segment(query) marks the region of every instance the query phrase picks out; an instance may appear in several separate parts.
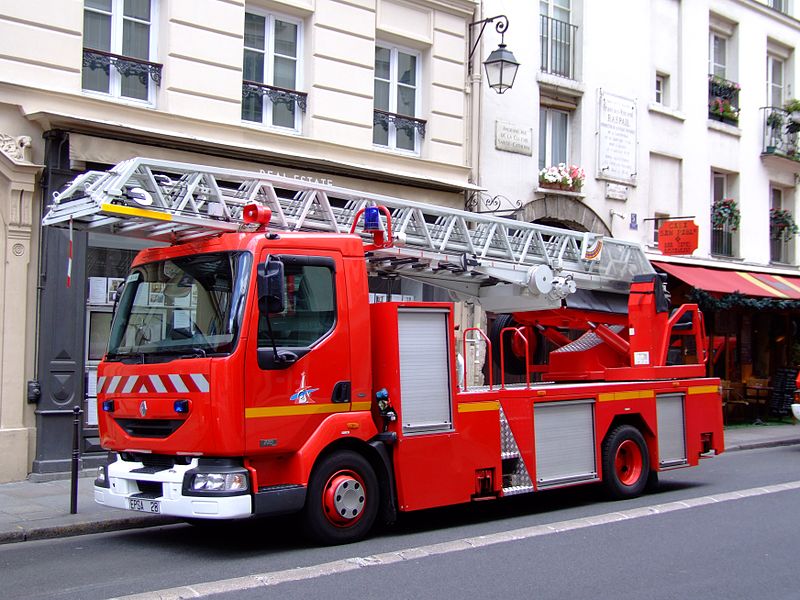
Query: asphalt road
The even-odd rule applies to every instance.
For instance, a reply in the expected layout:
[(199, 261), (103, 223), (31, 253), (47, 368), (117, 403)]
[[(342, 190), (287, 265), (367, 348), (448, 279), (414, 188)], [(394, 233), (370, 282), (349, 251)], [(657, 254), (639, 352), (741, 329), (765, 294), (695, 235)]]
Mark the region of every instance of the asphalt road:
[[(191, 597), (198, 594), (223, 598), (304, 598), (355, 596), (363, 598), (441, 598), (458, 594), (458, 598), (726, 598), (799, 598), (800, 588), (796, 570), (800, 546), (800, 446), (791, 446), (726, 454), (702, 463), (699, 468), (662, 474), (660, 491), (632, 501), (608, 502), (596, 486), (551, 492), (499, 502), (435, 510), (406, 516), (399, 523), (358, 544), (329, 548), (313, 548), (295, 535), (290, 518), (206, 529), (182, 525), (0, 546), (0, 596), (12, 598), (99, 599), (146, 593), (151, 597)], [(793, 482), (793, 490), (767, 487)], [(745, 489), (749, 495), (729, 494)]]

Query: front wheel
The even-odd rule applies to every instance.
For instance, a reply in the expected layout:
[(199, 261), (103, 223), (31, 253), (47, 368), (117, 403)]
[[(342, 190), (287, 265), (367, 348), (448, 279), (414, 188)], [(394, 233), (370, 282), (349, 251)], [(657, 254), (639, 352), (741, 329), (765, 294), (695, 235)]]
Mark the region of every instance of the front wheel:
[(649, 456), (646, 443), (640, 431), (631, 425), (621, 425), (609, 433), (604, 441), (602, 454), (604, 483), (611, 496), (617, 499), (633, 498), (640, 495), (647, 487), (650, 471)]
[(380, 497), (376, 475), (368, 461), (361, 455), (351, 451), (340, 451), (323, 458), (312, 472), (305, 505), (303, 511), (303, 526), (306, 534), (315, 541), (324, 544), (342, 544), (360, 540), (368, 533), (376, 519)]

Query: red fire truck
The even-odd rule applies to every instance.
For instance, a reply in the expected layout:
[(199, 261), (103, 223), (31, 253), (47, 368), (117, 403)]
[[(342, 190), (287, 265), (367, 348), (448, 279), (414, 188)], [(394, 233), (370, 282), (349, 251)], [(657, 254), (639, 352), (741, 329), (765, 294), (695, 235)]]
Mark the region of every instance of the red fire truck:
[[(139, 253), (117, 301), (110, 339), (97, 382), (102, 445), (111, 456), (95, 481), (95, 501), (108, 506), (199, 520), (299, 513), (306, 532), (322, 543), (344, 543), (365, 537), (377, 519), (392, 521), (397, 513), (602, 481), (613, 498), (634, 497), (656, 481), (658, 471), (697, 465), (701, 457), (724, 451), (719, 379), (706, 377), (707, 344), (701, 312), (692, 304), (670, 311), (665, 289), (638, 244), (260, 173), (137, 158), (103, 172), (85, 172), (56, 196), (43, 223), (146, 238), (161, 244)], [(415, 279), (449, 290), (453, 299), (470, 301), (497, 315), (490, 333), (456, 324), (453, 302), (370, 302), (369, 277)], [(480, 371), (482, 352), (490, 363)]]

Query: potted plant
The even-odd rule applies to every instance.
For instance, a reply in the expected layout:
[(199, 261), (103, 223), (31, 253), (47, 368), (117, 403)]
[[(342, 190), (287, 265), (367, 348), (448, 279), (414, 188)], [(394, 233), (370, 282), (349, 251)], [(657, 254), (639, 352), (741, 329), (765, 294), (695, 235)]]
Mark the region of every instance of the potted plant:
[(794, 123), (800, 123), (800, 99), (790, 99), (784, 106), (784, 108), (789, 115), (790, 120)]
[(777, 110), (772, 110), (768, 115), (766, 121), (767, 126), (769, 127), (771, 131), (773, 136), (779, 135), (778, 131), (779, 132), (782, 127), (784, 123), (784, 117), (783, 113)]
[(737, 231), (740, 223), (740, 212), (737, 204), (735, 200), (731, 198), (724, 198), (712, 203), (711, 216), (712, 229), (711, 234), (712, 242), (711, 253), (723, 256), (733, 256), (733, 232)]
[(575, 165), (567, 166), (564, 162), (557, 165), (541, 169), (539, 173), (539, 186), (543, 188), (557, 189), (574, 192), (579, 192), (581, 189), (585, 180), (585, 171), (581, 168)]
[(800, 229), (794, 220), (791, 211), (775, 208), (770, 208), (770, 239), (778, 241), (787, 242), (795, 235), (800, 234)]
[(724, 198), (712, 203), (711, 219), (713, 229), (726, 229), (729, 231), (737, 231), (740, 223), (740, 212), (737, 202), (732, 198)]
[(738, 124), (739, 114), (739, 109), (733, 105), (729, 99), (715, 98), (709, 104), (709, 113), (721, 121), (733, 124)]

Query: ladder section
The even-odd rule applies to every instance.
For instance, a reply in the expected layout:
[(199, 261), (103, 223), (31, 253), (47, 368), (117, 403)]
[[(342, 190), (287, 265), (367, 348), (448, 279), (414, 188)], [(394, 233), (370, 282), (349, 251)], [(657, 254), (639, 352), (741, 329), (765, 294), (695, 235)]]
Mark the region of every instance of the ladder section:
[(43, 221), (43, 225), (73, 224), (75, 228), (175, 243), (227, 232), (245, 231), (259, 227), (245, 224), (241, 212), (250, 203), (260, 203), (273, 211), (270, 226), (291, 231), (322, 231), (350, 233), (355, 216), (367, 205), (384, 205), (391, 213), (393, 237), (389, 246), (368, 253), (370, 270), (429, 280), (459, 291), (458, 280), (464, 282), (463, 292), (474, 295), (476, 287), (499, 281), (530, 287), (548, 287), (555, 277), (562, 284), (573, 280), (578, 287), (626, 293), (634, 275), (653, 272), (640, 245), (592, 234), (560, 229), (338, 187), (316, 184), (255, 171), (246, 171), (134, 157), (106, 171), (91, 171), (80, 175), (55, 196)]

